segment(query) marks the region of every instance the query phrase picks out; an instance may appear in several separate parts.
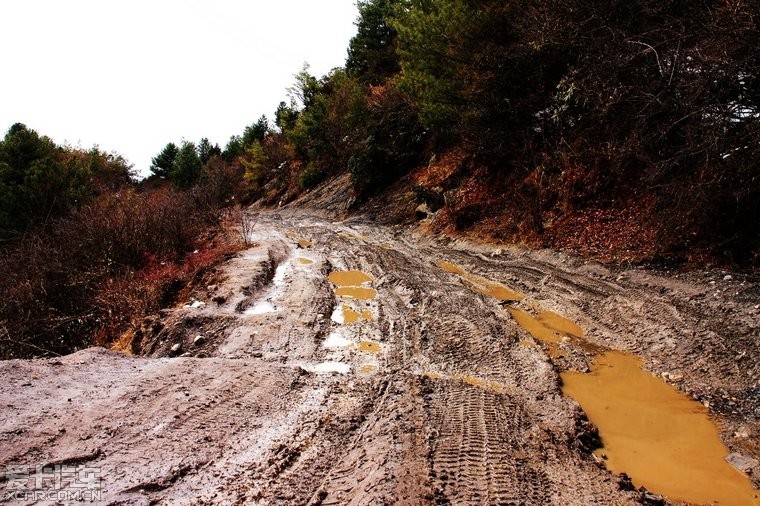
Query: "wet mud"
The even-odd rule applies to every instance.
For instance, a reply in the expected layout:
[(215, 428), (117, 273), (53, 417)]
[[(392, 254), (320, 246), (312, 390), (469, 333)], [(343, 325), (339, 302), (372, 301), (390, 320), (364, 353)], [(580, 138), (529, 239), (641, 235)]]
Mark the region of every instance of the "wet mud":
[[(296, 211), (258, 214), (250, 239), (252, 247), (219, 267), (187, 300), (149, 319), (135, 333), (132, 357), (96, 348), (52, 360), (0, 362), (5, 387), (0, 394), (0, 465), (69, 462), (101, 469), (107, 504), (441, 504), (614, 505), (651, 503), (659, 494), (667, 504), (704, 500), (694, 491), (708, 488), (723, 505), (731, 495), (751, 501), (760, 471), (760, 409), (759, 282), (712, 271), (684, 276), (639, 269), (612, 269), (551, 251), (530, 252), (417, 235), (413, 230), (379, 226), (365, 220), (332, 221)], [(674, 432), (677, 449), (686, 448), (679, 438), (702, 422), (697, 454), (709, 454), (710, 466), (683, 491), (661, 488), (620, 456), (637, 429), (622, 426), (621, 420), (650, 419), (651, 400), (636, 397), (620, 409), (607, 398), (622, 399), (634, 392), (657, 394), (662, 387), (676, 398), (663, 402), (670, 407), (687, 406), (650, 423), (651, 434)], [(668, 463), (668, 450), (637, 445), (638, 460), (686, 474), (684, 462)], [(633, 381), (658, 381), (658, 388), (633, 387)], [(719, 491), (732, 475), (742, 484)], [(597, 415), (617, 412), (611, 425)], [(607, 375), (622, 370), (627, 381)], [(623, 443), (611, 436), (620, 431)]]

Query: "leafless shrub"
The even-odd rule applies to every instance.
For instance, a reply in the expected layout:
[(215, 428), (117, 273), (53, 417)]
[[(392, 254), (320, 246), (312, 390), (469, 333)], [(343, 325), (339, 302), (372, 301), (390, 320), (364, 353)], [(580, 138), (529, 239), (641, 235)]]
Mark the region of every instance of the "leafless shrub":
[(251, 245), (251, 240), (253, 229), (255, 228), (256, 222), (255, 217), (249, 213), (241, 210), (240, 217), (240, 221), (241, 233), (245, 246), (247, 247)]

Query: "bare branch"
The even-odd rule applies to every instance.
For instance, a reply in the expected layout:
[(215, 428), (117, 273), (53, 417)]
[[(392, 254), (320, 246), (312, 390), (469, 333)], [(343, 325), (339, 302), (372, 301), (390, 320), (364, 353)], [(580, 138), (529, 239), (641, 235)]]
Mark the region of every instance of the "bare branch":
[(649, 44), (639, 41), (626, 41), (630, 43), (642, 45), (652, 50), (654, 53), (656, 57), (658, 67), (660, 75), (664, 77), (664, 74), (662, 66), (660, 61), (659, 54), (655, 48)]

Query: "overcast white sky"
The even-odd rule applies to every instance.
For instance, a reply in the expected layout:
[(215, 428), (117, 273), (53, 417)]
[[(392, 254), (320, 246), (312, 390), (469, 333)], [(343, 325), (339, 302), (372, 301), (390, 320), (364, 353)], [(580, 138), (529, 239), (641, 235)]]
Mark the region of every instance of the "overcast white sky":
[(0, 2), (0, 127), (3, 135), (14, 122), (21, 122), (56, 141), (89, 148), (96, 144), (103, 150), (121, 153), (142, 173), (146, 173), (152, 157), (168, 142), (196, 141), (205, 136), (223, 148), (229, 138), (264, 114), (270, 118), (305, 61), (309, 63), (311, 73), (320, 76), (345, 63), (347, 44), (355, 32), (356, 0), (9, 0)]

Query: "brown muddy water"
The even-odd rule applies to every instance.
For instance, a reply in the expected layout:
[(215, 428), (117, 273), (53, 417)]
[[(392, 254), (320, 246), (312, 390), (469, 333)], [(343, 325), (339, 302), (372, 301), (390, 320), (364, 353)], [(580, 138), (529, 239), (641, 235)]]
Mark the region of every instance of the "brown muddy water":
[(372, 276), (360, 271), (350, 270), (352, 271), (334, 271), (329, 274), (328, 279), (337, 287), (335, 291), (336, 296), (361, 300), (373, 300), (377, 295), (377, 291), (369, 287), (363, 286), (373, 280)]
[(334, 271), (329, 274), (328, 279), (334, 284), (338, 286), (361, 286), (366, 283), (373, 281), (373, 277), (361, 271), (353, 270), (347, 271)]
[(353, 309), (349, 306), (344, 304), (342, 305), (343, 321), (344, 324), (352, 324), (356, 323), (361, 320), (372, 320), (373, 318), (372, 312), (368, 310), (364, 310), (360, 312)]
[(477, 292), (494, 298), (501, 301), (519, 301), (525, 299), (524, 295), (509, 288), (500, 283), (489, 280), (483, 277), (466, 272), (463, 268), (455, 264), (445, 261), (439, 261), (436, 265), (447, 272), (458, 275), (469, 284), (472, 289)]
[(760, 505), (759, 496), (747, 476), (732, 467), (725, 459), (729, 452), (723, 444), (706, 408), (672, 386), (642, 369), (643, 360), (632, 355), (596, 346), (583, 339), (585, 333), (578, 325), (556, 313), (541, 311), (535, 316), (521, 309), (510, 308), (509, 312), (515, 321), (531, 335), (548, 346), (551, 359), (561, 356), (558, 345), (568, 343), (595, 354), (590, 373), (571, 371), (561, 373), (564, 393), (578, 402), (592, 423), (597, 426), (603, 445), (596, 453), (612, 473), (626, 473), (637, 487), (644, 487), (671, 500), (700, 504), (739, 505)]
[(380, 353), (382, 349), (380, 343), (374, 341), (364, 340), (358, 344), (357, 349), (360, 351), (365, 353), (376, 354)]
[(377, 291), (371, 288), (364, 287), (342, 286), (335, 289), (336, 296), (361, 300), (371, 300), (377, 297)]
[(526, 311), (515, 308), (509, 308), (508, 310), (513, 319), (533, 337), (547, 345), (551, 359), (563, 355), (559, 350), (559, 344), (568, 343), (591, 354), (598, 354), (608, 350), (606, 348), (596, 345), (584, 339), (584, 331), (575, 323), (562, 316), (550, 311), (541, 311), (535, 316)]
[(627, 473), (637, 487), (643, 486), (670, 499), (697, 504), (742, 505), (760, 505), (759, 496), (747, 476), (732, 467), (725, 459), (729, 452), (722, 443), (706, 408), (664, 381), (641, 369), (643, 361), (637, 357), (617, 351), (610, 351), (594, 358), (589, 374), (570, 371), (562, 373), (563, 392), (578, 401), (589, 419), (598, 427), (604, 447), (596, 453), (606, 458), (605, 465), (614, 473)]

